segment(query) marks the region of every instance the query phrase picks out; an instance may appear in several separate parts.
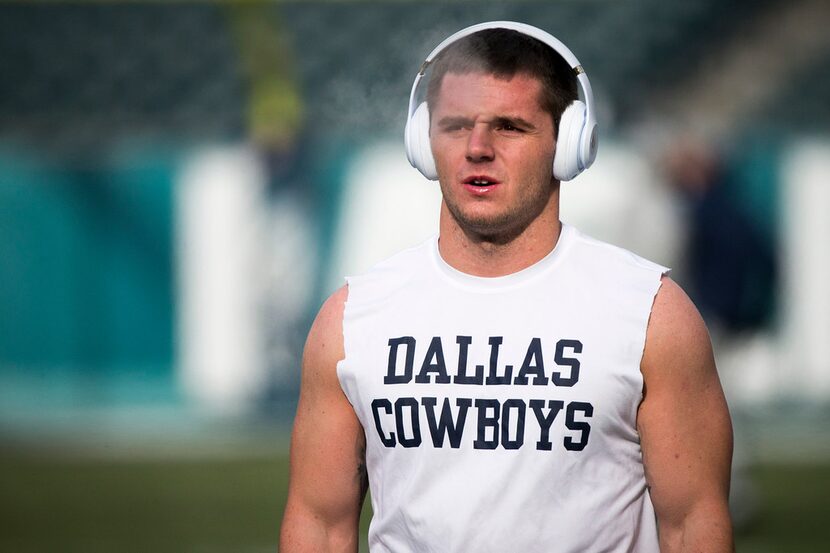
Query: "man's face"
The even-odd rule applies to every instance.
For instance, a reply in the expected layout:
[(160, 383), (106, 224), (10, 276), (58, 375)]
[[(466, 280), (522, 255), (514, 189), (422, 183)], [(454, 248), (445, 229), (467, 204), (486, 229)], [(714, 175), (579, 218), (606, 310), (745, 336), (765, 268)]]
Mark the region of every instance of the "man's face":
[(541, 83), (530, 75), (518, 74), (508, 80), (478, 72), (466, 74), (449, 73), (444, 76), (435, 105), (431, 106), (431, 143), (444, 200), (451, 215), (462, 229), (484, 236), (496, 236), (521, 232), (539, 215), (548, 203), (553, 189), (552, 165), (555, 143), (552, 116), (541, 108)]

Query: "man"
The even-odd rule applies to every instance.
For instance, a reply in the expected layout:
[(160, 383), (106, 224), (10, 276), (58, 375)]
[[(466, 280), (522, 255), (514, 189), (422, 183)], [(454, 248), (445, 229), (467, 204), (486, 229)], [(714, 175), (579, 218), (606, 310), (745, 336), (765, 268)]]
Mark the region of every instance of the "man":
[[(367, 486), (371, 485), (374, 516), (368, 535), (371, 552), (449, 552), (732, 551), (732, 536), (727, 504), (731, 455), (731, 425), (704, 324), (688, 297), (665, 275), (668, 270), (620, 249), (588, 238), (559, 221), (559, 180), (574, 176), (559, 155), (578, 148), (567, 135), (591, 126), (575, 96), (581, 68), (564, 46), (531, 27), (501, 22), (461, 32), (435, 58), (424, 112), (410, 108), (411, 123), (424, 116), (431, 152), (411, 152), (419, 138), (407, 135), (410, 158), (425, 175), (438, 177), (442, 192), (439, 237), (387, 260), (330, 296), (313, 324), (304, 353), (301, 392), (292, 442), (290, 488), (281, 535), (282, 551), (357, 551), (357, 522)], [(583, 153), (576, 172), (590, 164), (595, 141), (578, 136)], [(577, 128), (569, 110), (577, 106)]]

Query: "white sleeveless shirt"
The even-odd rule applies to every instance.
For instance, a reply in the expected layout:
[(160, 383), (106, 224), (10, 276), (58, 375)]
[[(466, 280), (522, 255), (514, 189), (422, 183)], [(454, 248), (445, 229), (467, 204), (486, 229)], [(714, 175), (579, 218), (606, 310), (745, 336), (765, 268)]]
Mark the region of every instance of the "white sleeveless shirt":
[(484, 278), (460, 273), (441, 259), (436, 238), (384, 261), (362, 276), (347, 278), (349, 289), (343, 324), (345, 357), (338, 365), (339, 380), (366, 433), (366, 459), (374, 515), (368, 532), (371, 553), (436, 552), (658, 552), (656, 521), (646, 485), (636, 419), (643, 383), (640, 366), (652, 303), (666, 269), (619, 248), (589, 238), (565, 224), (556, 247), (549, 255), (529, 268), (504, 277)]

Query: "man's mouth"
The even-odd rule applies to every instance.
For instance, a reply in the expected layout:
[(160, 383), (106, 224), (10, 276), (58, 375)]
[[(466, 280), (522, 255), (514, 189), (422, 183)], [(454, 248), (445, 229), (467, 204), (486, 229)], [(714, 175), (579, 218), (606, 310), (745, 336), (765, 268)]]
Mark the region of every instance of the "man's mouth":
[(482, 175), (478, 175), (469, 177), (463, 181), (464, 184), (480, 188), (486, 188), (500, 183), (497, 180), (491, 177)]

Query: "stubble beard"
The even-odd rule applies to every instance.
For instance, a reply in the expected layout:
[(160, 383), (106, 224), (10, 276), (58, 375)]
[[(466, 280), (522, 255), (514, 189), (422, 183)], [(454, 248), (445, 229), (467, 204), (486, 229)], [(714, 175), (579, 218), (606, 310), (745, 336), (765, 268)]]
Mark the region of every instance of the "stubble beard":
[(526, 193), (518, 198), (516, 202), (499, 212), (487, 214), (468, 213), (461, 207), (452, 194), (444, 194), (444, 201), (451, 216), (464, 233), (479, 240), (501, 244), (509, 242), (521, 234), (545, 209), (555, 188), (553, 181), (543, 183), (538, 183), (528, 189)]

